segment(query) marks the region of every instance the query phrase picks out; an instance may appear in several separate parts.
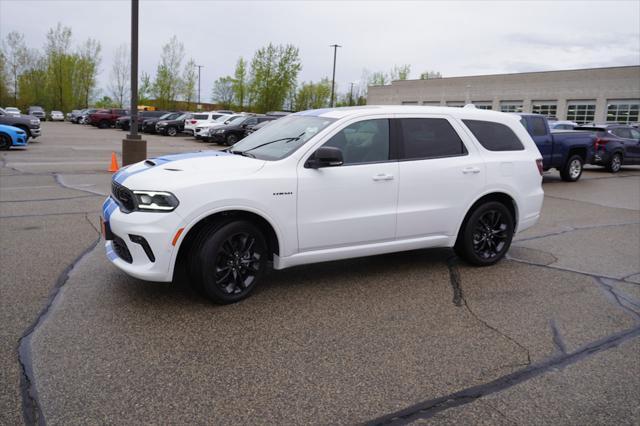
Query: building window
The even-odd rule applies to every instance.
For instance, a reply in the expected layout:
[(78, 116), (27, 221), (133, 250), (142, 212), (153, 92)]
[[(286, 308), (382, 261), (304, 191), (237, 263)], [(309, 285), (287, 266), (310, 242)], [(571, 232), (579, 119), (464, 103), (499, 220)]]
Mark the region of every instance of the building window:
[(492, 102), (486, 101), (480, 101), (476, 102), (472, 102), (474, 106), (478, 109), (488, 110), (492, 110)]
[(402, 101), (401, 104), (404, 105), (417, 105), (418, 103), (418, 101)]
[(557, 104), (552, 101), (532, 101), (532, 112), (534, 113), (543, 115), (549, 118), (555, 118), (557, 113)]
[(607, 106), (607, 116), (606, 121), (610, 123), (618, 123), (625, 124), (638, 122), (639, 118), (640, 100), (609, 100)]
[(569, 101), (567, 107), (567, 114), (566, 119), (580, 124), (590, 123), (594, 122), (595, 114), (595, 107), (596, 109), (595, 101)]
[(446, 106), (451, 107), (464, 107), (465, 103), (464, 101), (447, 101), (446, 104)]
[(523, 110), (523, 102), (521, 101), (504, 101), (500, 102), (500, 111), (503, 112), (513, 113), (518, 112), (522, 112)]
[(440, 101), (423, 101), (422, 104), (424, 105), (433, 106), (437, 106), (441, 105)]

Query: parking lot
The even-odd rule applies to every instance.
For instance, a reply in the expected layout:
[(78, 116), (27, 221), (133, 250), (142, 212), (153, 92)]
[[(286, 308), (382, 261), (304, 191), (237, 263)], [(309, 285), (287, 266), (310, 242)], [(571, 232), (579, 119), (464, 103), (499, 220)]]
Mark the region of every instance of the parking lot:
[[(626, 167), (615, 176), (599, 168), (588, 168), (578, 183), (563, 183), (555, 170), (545, 174), (545, 199), (541, 223), (517, 236), (507, 260), (488, 268), (473, 268), (461, 262), (447, 249), (417, 251), (297, 267), (271, 273), (251, 298), (231, 306), (214, 306), (183, 285), (146, 283), (127, 276), (108, 263), (98, 231), (100, 206), (109, 190), (111, 174), (107, 170), (112, 152), (119, 152), (124, 131), (50, 122), (42, 123), (43, 135), (25, 148), (1, 153), (0, 172), (0, 319), (3, 325), (0, 332), (0, 424), (30, 423), (44, 418), (48, 424), (132, 423), (303, 424), (398, 424), (413, 423), (454, 424), (639, 424), (640, 414), (640, 167)], [(146, 135), (149, 156), (221, 147), (197, 142), (188, 136), (168, 137)]]

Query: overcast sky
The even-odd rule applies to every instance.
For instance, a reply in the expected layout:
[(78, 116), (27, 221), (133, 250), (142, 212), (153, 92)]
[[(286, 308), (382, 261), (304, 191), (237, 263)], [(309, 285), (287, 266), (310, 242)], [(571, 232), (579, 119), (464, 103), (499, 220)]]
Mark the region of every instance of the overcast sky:
[[(416, 79), (423, 70), (439, 70), (445, 77), (454, 76), (640, 64), (640, 1), (424, 1), (420, 2), (382, 1), (317, 1), (313, 2), (231, 1), (178, 1), (142, 0), (140, 6), (140, 70), (154, 74), (162, 46), (175, 34), (185, 45), (186, 55), (202, 65), (202, 101), (209, 101), (213, 80), (231, 73), (239, 56), (250, 60), (257, 49), (268, 43), (293, 44), (299, 48), (303, 66), (299, 81), (309, 81), (331, 76), (333, 52), (329, 45), (335, 43), (343, 46), (338, 52), (336, 79), (340, 92), (347, 92), (349, 83), (360, 80), (363, 68), (372, 71), (387, 71), (397, 64), (411, 64), (411, 77)], [(75, 45), (91, 36), (100, 41), (103, 50), (99, 86), (107, 87), (113, 54), (118, 45), (130, 42), (130, 0), (80, 0), (72, 1), (0, 0), (0, 35), (3, 39), (12, 29), (24, 33), (29, 47), (42, 47), (48, 29), (59, 23), (72, 28)]]

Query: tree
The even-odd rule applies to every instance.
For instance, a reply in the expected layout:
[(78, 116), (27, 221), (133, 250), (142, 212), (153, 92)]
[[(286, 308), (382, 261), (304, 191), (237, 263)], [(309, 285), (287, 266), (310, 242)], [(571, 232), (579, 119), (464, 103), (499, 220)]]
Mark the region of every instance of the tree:
[(296, 93), (295, 102), (295, 109), (299, 111), (303, 110), (323, 108), (329, 105), (331, 90), (331, 81), (327, 78), (323, 78), (320, 82), (316, 83), (311, 82), (302, 84)]
[(429, 70), (420, 74), (420, 78), (421, 80), (432, 79), (442, 78), (442, 74), (441, 73), (436, 71)]
[(232, 87), (233, 89), (235, 102), (241, 111), (244, 107), (244, 105), (247, 88), (247, 77), (246, 62), (244, 58), (240, 57), (236, 64), (234, 75), (234, 79)]
[(45, 46), (45, 53), (47, 65), (47, 84), (48, 92), (50, 97), (46, 105), (50, 109), (55, 109), (65, 111), (69, 110), (73, 100), (73, 70), (76, 64), (76, 56), (70, 53), (72, 31), (69, 27), (65, 27), (58, 23), (56, 27), (49, 30), (47, 34), (47, 40)]
[(389, 80), (393, 81), (400, 80), (406, 80), (409, 78), (411, 67), (408, 63), (400, 66), (395, 65), (392, 69), (389, 74)]
[(372, 86), (379, 86), (387, 84), (387, 75), (383, 72), (375, 72), (370, 75), (368, 83)]
[(118, 105), (116, 100), (115, 102), (111, 97), (105, 95), (102, 98), (95, 102), (95, 107), (98, 108), (104, 108), (106, 109), (119, 106)]
[(138, 87), (138, 99), (140, 104), (145, 104), (151, 100), (152, 93), (153, 89), (153, 84), (150, 77), (148, 73), (142, 72), (140, 76), (140, 81)]
[(301, 66), (299, 55), (299, 49), (291, 45), (284, 45), (275, 46), (271, 44), (256, 51), (251, 63), (250, 96), (252, 100), (254, 109), (259, 112), (264, 112), (281, 109), (285, 100), (295, 85)]
[(177, 37), (173, 36), (168, 43), (164, 45), (160, 63), (158, 65), (153, 90), (158, 107), (165, 109), (175, 106), (177, 95), (179, 94), (182, 83), (180, 74), (181, 64), (184, 57), (184, 45), (178, 41)]
[(7, 85), (12, 92), (14, 104), (18, 104), (19, 83), (20, 77), (28, 68), (29, 56), (29, 52), (24, 41), (24, 35), (15, 31), (13, 31), (7, 34), (6, 41), (6, 47), (3, 46), (3, 68), (6, 68)]
[(190, 109), (190, 105), (195, 98), (196, 86), (197, 82), (196, 63), (192, 57), (186, 64), (183, 73), (182, 80), (182, 84), (181, 88), (183, 100), (187, 103), (187, 108)]
[(49, 99), (48, 88), (45, 84), (48, 78), (47, 69), (47, 61), (45, 57), (35, 50), (30, 53), (30, 63), (29, 68), (22, 73), (19, 77), (19, 81), (17, 86), (19, 90), (17, 106), (24, 109), (31, 105), (47, 105)]
[(96, 83), (99, 65), (101, 61), (100, 55), (101, 49), (100, 43), (93, 39), (89, 38), (80, 48), (77, 54), (78, 57), (76, 63), (73, 80), (75, 82), (74, 89), (74, 100), (73, 107), (84, 108), (88, 108), (91, 99), (96, 87)]
[(9, 80), (7, 70), (6, 61), (6, 57), (4, 51), (0, 48), (0, 105), (7, 105), (11, 97), (9, 91)]
[(127, 95), (130, 91), (130, 56), (128, 47), (126, 44), (122, 44), (116, 49), (110, 75), (109, 91), (117, 107), (121, 108), (126, 104), (128, 99)]
[(218, 103), (225, 109), (229, 109), (232, 105), (234, 97), (233, 84), (234, 79), (229, 76), (221, 77), (215, 81), (212, 91), (212, 102)]

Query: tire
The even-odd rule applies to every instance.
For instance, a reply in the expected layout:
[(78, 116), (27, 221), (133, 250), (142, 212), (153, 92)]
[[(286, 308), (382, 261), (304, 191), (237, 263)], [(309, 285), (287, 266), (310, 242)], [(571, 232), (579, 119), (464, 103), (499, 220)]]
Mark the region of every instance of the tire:
[(511, 212), (504, 204), (494, 201), (490, 201), (476, 207), (463, 225), (455, 245), (454, 250), (459, 256), (472, 265), (481, 266), (493, 265), (504, 257), (510, 246), (514, 231), (514, 222)]
[(177, 135), (177, 130), (176, 128), (171, 126), (172, 127), (168, 127), (165, 132), (167, 136), (172, 136), (172, 137)]
[(580, 155), (572, 155), (568, 160), (560, 171), (561, 179), (568, 182), (574, 182), (578, 180), (581, 176), (583, 169), (584, 161)]
[(622, 166), (623, 158), (621, 154), (617, 152), (613, 154), (610, 160), (606, 166), (606, 168), (609, 172), (613, 173), (617, 173), (620, 171)]
[(262, 232), (252, 223), (245, 221), (231, 221), (205, 227), (195, 239), (189, 258), (188, 271), (192, 286), (216, 304), (228, 304), (237, 302), (249, 296), (259, 282), (266, 268), (267, 258), (267, 244)]
[(0, 133), (0, 150), (2, 151), (6, 150), (9, 150), (12, 145), (12, 140), (10, 136), (6, 134), (2, 133), (1, 135)]
[(236, 135), (230, 134), (226, 139), (226, 144), (227, 146), (231, 146), (238, 142), (238, 139)]
[(28, 141), (32, 136), (29, 128), (25, 126), (21, 125), (17, 125), (19, 126), (14, 126), (19, 128), (22, 130), (26, 133), (26, 140)]
[(108, 122), (103, 120), (98, 123), (98, 128), (103, 129), (109, 128), (110, 126)]

